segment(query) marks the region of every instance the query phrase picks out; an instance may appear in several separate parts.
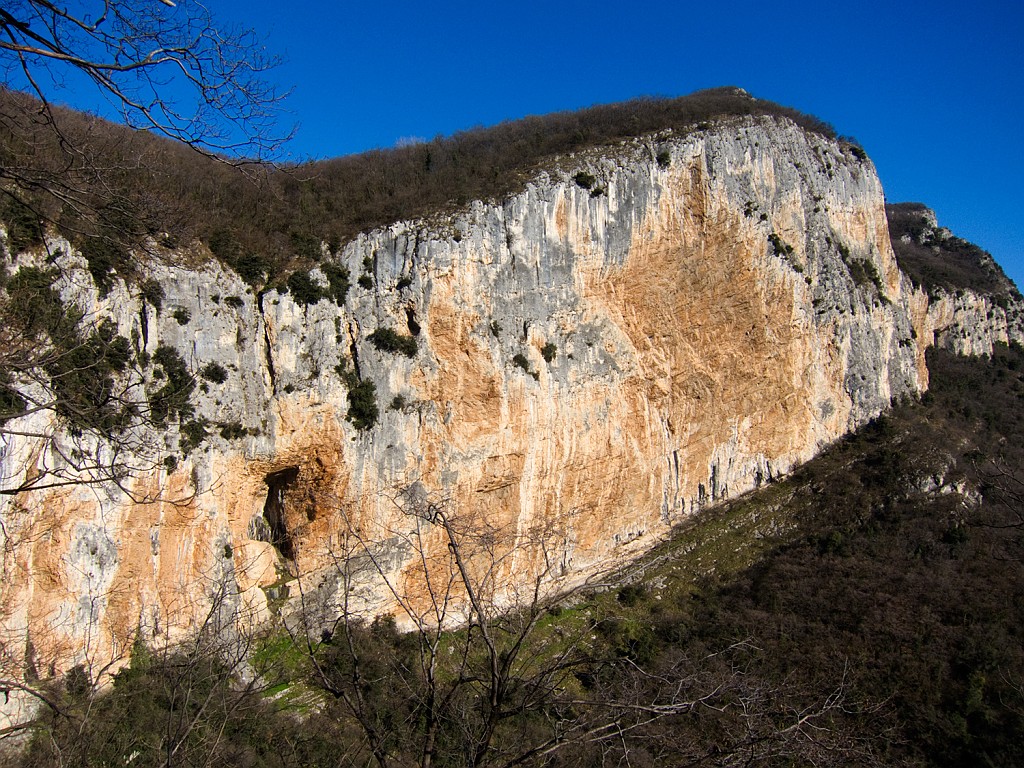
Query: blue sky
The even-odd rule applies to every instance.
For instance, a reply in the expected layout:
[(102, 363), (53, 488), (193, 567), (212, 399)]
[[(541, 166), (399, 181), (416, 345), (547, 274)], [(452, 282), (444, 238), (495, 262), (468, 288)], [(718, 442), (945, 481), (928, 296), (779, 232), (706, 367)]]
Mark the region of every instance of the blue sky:
[(936, 210), (941, 223), (992, 252), (1018, 285), (1024, 285), (1024, 45), (1024, 5), (1016, 1), (941, 2), (863, 1), (859, 3), (712, 1), (569, 2), (525, 0), (515, 3), (446, 2), (293, 3), (224, 0), (211, 6), (222, 21), (251, 27), (263, 35), (267, 48), (286, 58), (273, 77), (291, 91), (286, 119), (299, 125), (288, 151), (292, 159), (323, 158), (391, 145), (406, 137), (428, 137), (509, 119), (647, 95), (675, 96), (718, 85), (737, 85), (756, 95), (811, 113), (860, 140), (876, 164), (890, 201), (922, 201)]

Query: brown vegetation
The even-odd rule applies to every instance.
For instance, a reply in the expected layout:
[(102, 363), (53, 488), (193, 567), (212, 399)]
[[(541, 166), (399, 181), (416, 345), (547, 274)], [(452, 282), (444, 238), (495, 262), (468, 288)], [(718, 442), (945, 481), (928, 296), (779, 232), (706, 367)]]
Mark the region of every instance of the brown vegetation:
[(52, 116), (77, 150), (70, 153), (26, 95), (0, 92), (0, 110), (12, 116), (0, 123), (5, 185), (0, 190), (8, 200), (5, 220), (20, 210), (30, 232), (45, 218), (86, 244), (99, 238), (119, 246), (99, 255), (95, 272), (102, 281), (111, 269), (131, 274), (127, 248), (149, 235), (169, 245), (203, 239), (215, 254), (254, 284), (278, 281), (291, 266), (320, 259), (322, 241), (332, 250), (359, 233), (403, 219), (423, 216), (476, 199), (496, 199), (520, 189), (530, 175), (563, 154), (663, 130), (690, 131), (733, 116), (769, 115), (792, 120), (806, 129), (834, 138), (834, 130), (820, 120), (724, 87), (673, 99), (643, 99), (518, 120), (409, 146), (249, 173), (196, 153), (181, 145), (65, 110), (52, 110)]
[(930, 290), (943, 289), (949, 292), (968, 289), (981, 293), (988, 293), (1001, 300), (1020, 297), (1020, 293), (989, 254), (974, 244), (932, 226), (926, 219), (929, 210), (920, 203), (886, 204), (886, 212), (894, 251), (901, 270), (910, 277), (914, 284)]

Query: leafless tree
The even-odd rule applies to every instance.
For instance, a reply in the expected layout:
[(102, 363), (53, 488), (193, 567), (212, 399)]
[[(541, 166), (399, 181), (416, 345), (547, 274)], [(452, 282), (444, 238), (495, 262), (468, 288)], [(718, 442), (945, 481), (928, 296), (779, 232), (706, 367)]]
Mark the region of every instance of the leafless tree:
[[(59, 222), (61, 231), (87, 238), (106, 251), (145, 248), (146, 234), (174, 229), (180, 203), (145, 178), (158, 169), (189, 163), (180, 150), (186, 147), (203, 156), (240, 167), (257, 168), (276, 157), (290, 132), (277, 129), (283, 95), (268, 77), (277, 62), (253, 31), (219, 24), (201, 2), (90, 0), (69, 6), (44, 0), (16, 0), (0, 7), (0, 67), (4, 77), (0, 98), (0, 217), (10, 232), (13, 218), (32, 231), (42, 222)], [(109, 103), (121, 122), (137, 131), (118, 130), (98, 119), (57, 106), (64, 90)], [(154, 136), (174, 139), (174, 143), (154, 141)]]
[(0, 286), (0, 445), (0, 496), (16, 496), (28, 491), (72, 485), (110, 484), (131, 495), (131, 477), (154, 467), (162, 456), (154, 427), (187, 407), (193, 377), (180, 359), (165, 351), (163, 369), (172, 368), (178, 372), (158, 386), (149, 388), (138, 355), (127, 338), (117, 334), (113, 326), (86, 315), (72, 302), (64, 303), (54, 285), (57, 271), (24, 267)]
[[(362, 735), (363, 759), (381, 766), (456, 764), (471, 766), (541, 765), (556, 759), (572, 765), (574, 755), (613, 754), (631, 738), (649, 739), (652, 723), (734, 705), (740, 674), (731, 667), (719, 676), (703, 673), (697, 661), (651, 671), (630, 659), (595, 656), (593, 621), (580, 617), (555, 625), (550, 616), (561, 611), (549, 584), (556, 567), (557, 526), (541, 524), (531, 530), (495, 524), (458, 513), (450, 501), (415, 484), (393, 498), (400, 511), (395, 522), (370, 531), (368, 524), (342, 511), (344, 530), (334, 551), (340, 600), (335, 621), (322, 620), (333, 606), (313, 589), (301, 595), (303, 623), (290, 627), (304, 645), (314, 670), (314, 683), (338, 701), (337, 717), (354, 721)], [(394, 613), (367, 617), (382, 606), (366, 593), (368, 582), (383, 588)], [(842, 698), (835, 696), (792, 729), (810, 728)]]
[[(57, 222), (63, 234), (75, 236), (86, 257), (102, 294), (113, 271), (131, 271), (133, 251), (150, 250), (156, 221), (167, 227), (167, 205), (173, 206), (174, 192), (153, 198), (153, 187), (125, 181), (131, 174), (164, 165), (185, 147), (229, 164), (257, 165), (273, 158), (288, 134), (276, 130), (282, 95), (267, 77), (277, 63), (250, 29), (218, 25), (209, 9), (200, 2), (93, 0), (69, 5), (40, 0), (14, 0), (0, 6), (0, 221), (10, 262), (0, 261), (0, 432), (5, 455), (9, 437), (33, 438), (40, 447), (34, 469), (26, 475), (3, 454), (0, 493), (8, 495), (54, 485), (113, 482), (119, 485), (142, 465), (151, 468), (155, 459), (141, 427), (161, 422), (151, 411), (152, 401), (126, 353), (125, 342), (100, 321), (62, 303), (52, 284), (59, 269), (27, 269), (15, 259), (26, 251), (50, 249), (47, 228)], [(64, 89), (82, 91), (91, 88), (112, 105), (125, 124), (142, 132), (118, 132), (85, 115), (73, 113), (56, 105)], [(57, 413), (59, 420), (31, 419), (43, 412)], [(176, 145), (152, 140), (152, 134), (175, 140)], [(49, 252), (46, 261), (59, 264)]]
[[(219, 25), (205, 4), (191, 0), (143, 0), (137, 3), (120, 0), (89, 0), (71, 6), (46, 0), (13, 0), (0, 9), (0, 61), (6, 89), (27, 90), (37, 97), (44, 114), (60, 88), (91, 84), (120, 114), (127, 125), (167, 136), (207, 153), (219, 153), (261, 161), (271, 158), (285, 137), (276, 132), (282, 94), (265, 77), (278, 61), (267, 53), (261, 39), (249, 29)], [(10, 127), (11, 114), (4, 114), (0, 119)]]
[[(343, 531), (334, 550), (340, 605), (333, 605), (323, 592), (303, 587), (301, 622), (290, 626), (311, 660), (315, 685), (337, 700), (331, 715), (354, 724), (361, 736), (362, 752), (353, 758), (382, 767), (448, 764), (473, 766), (706, 764), (711, 765), (772, 765), (789, 760), (815, 765), (874, 764), (870, 744), (850, 735), (840, 721), (858, 712), (844, 668), (838, 669), (834, 688), (824, 694), (760, 677), (755, 670), (759, 649), (746, 640), (695, 657), (667, 647), (650, 656), (610, 651), (606, 639), (631, 620), (559, 608), (573, 597), (555, 595), (550, 586), (556, 563), (557, 526), (540, 525), (531, 530), (484, 521), (458, 512), (449, 500), (414, 485), (393, 499), (400, 512), (392, 523), (370, 523), (342, 510)], [(392, 612), (369, 618), (382, 607), (368, 583), (385, 591)], [(337, 620), (323, 621), (334, 607)]]
[(1024, 529), (1024, 474), (1008, 460), (1000, 457), (980, 464), (975, 461), (973, 468), (977, 476), (984, 500), (982, 507), (970, 520), (972, 524), (999, 529)]
[[(454, 759), (467, 765), (492, 765), (507, 761), (534, 747), (535, 736), (512, 726), (512, 717), (547, 719), (540, 712), (554, 705), (553, 693), (565, 686), (583, 657), (577, 635), (540, 648), (527, 642), (547, 612), (544, 590), (552, 564), (543, 562), (553, 531), (540, 527), (526, 534), (456, 514), (448, 500), (429, 493), (417, 483), (392, 499), (399, 511), (395, 523), (371, 530), (342, 509), (343, 530), (334, 552), (341, 606), (319, 603), (313, 593), (303, 594), (302, 624), (291, 627), (305, 645), (313, 665), (315, 684), (341, 702), (340, 716), (352, 719), (362, 732), (368, 759), (384, 767), (411, 764), (427, 767)], [(515, 559), (532, 550), (542, 560), (527, 578), (514, 573)], [(364, 589), (380, 589), (395, 612), (369, 621), (368, 611), (382, 607)], [(560, 717), (538, 726), (542, 731), (559, 725)], [(336, 607), (336, 620), (324, 622), (324, 613)]]

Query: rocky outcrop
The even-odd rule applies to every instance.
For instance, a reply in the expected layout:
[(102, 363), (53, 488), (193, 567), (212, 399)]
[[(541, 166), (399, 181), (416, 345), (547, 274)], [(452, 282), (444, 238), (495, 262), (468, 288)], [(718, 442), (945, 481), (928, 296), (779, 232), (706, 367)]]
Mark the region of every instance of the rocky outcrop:
[(929, 332), (926, 342), (960, 355), (991, 355), (995, 344), (1021, 343), (1024, 326), (1024, 305), (1021, 294), (990, 255), (975, 245), (953, 235), (948, 229), (939, 226), (935, 213), (918, 202), (886, 205), (894, 249), (899, 264), (913, 283), (927, 286), (929, 299), (927, 317)]
[(1020, 301), (1006, 302), (987, 294), (978, 293), (969, 289), (955, 292), (939, 291), (929, 300), (928, 323), (936, 346), (956, 354), (976, 356), (980, 355), (991, 356), (996, 344), (1024, 344), (1024, 318)]
[[(15, 663), (44, 675), (80, 663), (96, 667), (124, 654), (138, 631), (152, 642), (172, 641), (219, 614), (260, 623), (313, 597), (327, 614), (356, 595), (367, 611), (388, 610), (388, 590), (337, 567), (353, 535), (373, 542), (376, 566), (414, 593), (422, 561), (407, 535), (415, 509), (437, 503), (489, 533), (509, 589), (541, 573), (553, 589), (574, 583), (640, 551), (701, 507), (769, 482), (900, 399), (926, 388), (925, 348), (933, 336), (971, 353), (995, 340), (1020, 339), (1019, 320), (962, 297), (935, 304), (899, 271), (890, 243), (880, 182), (863, 154), (774, 118), (736, 120), (684, 135), (663, 134), (563, 159), (535, 177), (519, 195), (368, 233), (324, 259), (360, 278), (340, 304), (269, 290), (257, 296), (235, 275), (202, 255), (168, 254), (145, 265), (164, 293), (159, 311), (136, 289), (120, 281), (102, 298), (69, 243), (53, 240), (63, 297), (97, 318), (109, 318), (147, 360), (163, 346), (177, 350), (193, 374), (216, 367), (193, 396), (195, 418), (139, 437), (134, 470), (117, 485), (70, 485), (2, 497), (6, 560), (2, 601), (4, 651)], [(43, 411), (2, 436), (4, 482), (22, 479), (56, 457), (33, 435), (55, 429)], [(160, 383), (152, 363), (135, 375), (151, 390)], [(417, 538), (427, 552), (445, 545), (441, 536)], [(372, 396), (379, 411), (374, 421), (358, 411)], [(326, 288), (330, 270), (312, 270), (311, 279)], [(381, 330), (392, 331), (401, 344), (382, 343)], [(45, 255), (22, 254), (21, 265)]]

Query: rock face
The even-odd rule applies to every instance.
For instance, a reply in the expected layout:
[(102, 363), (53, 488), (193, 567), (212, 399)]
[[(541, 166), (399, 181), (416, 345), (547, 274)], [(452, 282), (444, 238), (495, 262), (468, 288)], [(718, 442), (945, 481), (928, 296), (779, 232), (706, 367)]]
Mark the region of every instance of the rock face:
[[(871, 164), (846, 147), (771, 118), (737, 120), (683, 136), (663, 135), (568, 158), (502, 202), (479, 202), (431, 221), (401, 222), (366, 235), (324, 258), (363, 278), (339, 305), (326, 299), (306, 306), (273, 290), (256, 297), (238, 277), (211, 260), (154, 260), (146, 269), (165, 294), (159, 312), (122, 281), (101, 299), (70, 245), (56, 241), (62, 295), (96, 317), (110, 318), (141, 352), (172, 346), (195, 374), (215, 363), (227, 378), (207, 381), (191, 399), (209, 435), (186, 456), (178, 426), (147, 434), (149, 447), (123, 485), (64, 486), (0, 498), (6, 544), (1, 605), (4, 652), (22, 669), (45, 676), (81, 663), (93, 670), (124, 655), (138, 631), (150, 642), (173, 641), (217, 616), (261, 622), (313, 598), (327, 616), (348, 598), (370, 612), (390, 609), (393, 599), (372, 570), (415, 594), (428, 554), (446, 547), (437, 532), (413, 538), (411, 528), (432, 521), (422, 510), (440, 507), (487, 534), (508, 593), (538, 576), (553, 589), (574, 584), (647, 546), (706, 504), (750, 490), (815, 455), (825, 445), (928, 385), (923, 352), (934, 336), (964, 352), (990, 352), (992, 340), (1021, 339), (1020, 329), (974, 295), (930, 301), (899, 272), (890, 243), (881, 186)], [(2, 448), (4, 482), (16, 482), (55, 457), (34, 437), (5, 433)], [(350, 418), (354, 390), (370, 392), (380, 410), (375, 425), (359, 430)], [(337, 566), (354, 538), (370, 547), (375, 565), (353, 573)], [(370, 339), (381, 328), (416, 341), (392, 352)], [(45, 413), (17, 420), (25, 434), (54, 429)], [(29, 265), (43, 256), (23, 253), (17, 263)]]

